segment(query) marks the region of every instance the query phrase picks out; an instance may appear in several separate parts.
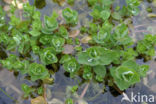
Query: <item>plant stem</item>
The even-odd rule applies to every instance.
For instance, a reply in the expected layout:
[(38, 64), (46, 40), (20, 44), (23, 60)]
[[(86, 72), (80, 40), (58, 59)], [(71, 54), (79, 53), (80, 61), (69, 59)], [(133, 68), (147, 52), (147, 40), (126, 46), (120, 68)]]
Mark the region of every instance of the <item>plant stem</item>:
[(90, 83), (87, 83), (87, 84), (81, 94), (80, 97), (82, 99), (86, 93)]
[(135, 29), (141, 27), (148, 25), (146, 24), (142, 24), (134, 26)]
[(11, 100), (16, 101), (14, 98), (9, 95), (1, 88), (0, 87), (0, 91), (2, 91), (5, 95), (11, 99)]
[(121, 94), (123, 93), (121, 90), (114, 85), (115, 86), (113, 86), (115, 90)]
[(15, 0), (14, 1), (16, 8), (18, 8), (17, 1)]
[(150, 31), (144, 30), (136, 30), (135, 33), (144, 32), (148, 33)]
[(58, 71), (56, 70), (58, 69), (56, 64), (52, 64), (52, 66), (54, 69), (54, 71)]

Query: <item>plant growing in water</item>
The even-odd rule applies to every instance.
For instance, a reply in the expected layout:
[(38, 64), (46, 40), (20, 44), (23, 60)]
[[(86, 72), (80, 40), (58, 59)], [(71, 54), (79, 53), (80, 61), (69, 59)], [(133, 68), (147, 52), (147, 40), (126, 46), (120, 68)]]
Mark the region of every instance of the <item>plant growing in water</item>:
[[(64, 18), (66, 24), (60, 24), (58, 21), (58, 15), (54, 10), (51, 16), (44, 16), (43, 24), (40, 19), (40, 12), (36, 10), (35, 6), (28, 5), (30, 3), (24, 4), (23, 8), (25, 20), (20, 20), (16, 17), (14, 13), (16, 11), (11, 11), (12, 15), (9, 22), (7, 24), (5, 18), (5, 13), (0, 7), (0, 40), (1, 48), (2, 46), (9, 55), (5, 58), (0, 60), (0, 62), (4, 68), (6, 68), (11, 71), (18, 72), (24, 75), (33, 82), (41, 81), (41, 85), (38, 87), (38, 91), (25, 84), (22, 85), (22, 89), (25, 93), (26, 98), (34, 92), (39, 95), (43, 94), (43, 90), (42, 86), (46, 83), (51, 83), (53, 80), (49, 69), (55, 69), (55, 71), (59, 69), (58, 67), (62, 65), (65, 71), (69, 73), (71, 78), (74, 78), (75, 76), (79, 76), (86, 81), (95, 80), (99, 83), (104, 83), (111, 80), (113, 84), (109, 86), (117, 86), (121, 90), (125, 90), (136, 83), (140, 82), (140, 78), (146, 76), (146, 72), (150, 69), (148, 65), (140, 65), (135, 62), (141, 57), (146, 61), (151, 60), (155, 53), (156, 35), (149, 34), (145, 35), (144, 39), (140, 40), (135, 44), (132, 39), (129, 35), (130, 34), (128, 24), (125, 22), (128, 18), (138, 14), (139, 12), (138, 7), (140, 3), (139, 0), (126, 0), (127, 5), (117, 9), (113, 9), (113, 0), (87, 0), (91, 10), (90, 14), (93, 18), (92, 22), (89, 23), (88, 27), (82, 26), (81, 31), (82, 34), (88, 34), (91, 38), (87, 43), (89, 47), (82, 50), (82, 47), (77, 47), (73, 48), (76, 50), (74, 54), (63, 54), (64, 45), (71, 43), (77, 45), (82, 45), (77, 38), (73, 39), (69, 38), (69, 31), (71, 27), (77, 25), (78, 21), (78, 12), (69, 8), (65, 8), (62, 12), (63, 20)], [(66, 101), (67, 104), (73, 104), (73, 100), (69, 98)], [(68, 2), (73, 2), (72, 0), (68, 0)], [(71, 42), (75, 39), (75, 43)]]

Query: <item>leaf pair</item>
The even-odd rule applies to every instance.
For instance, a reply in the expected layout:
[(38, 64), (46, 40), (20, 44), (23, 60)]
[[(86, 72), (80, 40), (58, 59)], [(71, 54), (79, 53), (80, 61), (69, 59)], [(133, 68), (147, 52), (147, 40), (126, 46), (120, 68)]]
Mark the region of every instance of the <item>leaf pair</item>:
[(69, 8), (65, 8), (62, 12), (62, 14), (67, 24), (72, 24), (73, 25), (77, 24), (78, 20), (78, 15), (77, 11), (73, 10)]
[(136, 49), (139, 54), (143, 54), (147, 56), (151, 57), (155, 55), (155, 50), (154, 46), (156, 45), (156, 36), (154, 35), (149, 34), (144, 36), (146, 37), (144, 39), (139, 41), (137, 44), (137, 45)]
[(96, 46), (89, 48), (84, 52), (82, 52), (77, 55), (78, 57), (78, 62), (81, 64), (89, 65), (89, 66), (104, 65), (108, 65), (115, 60), (119, 58), (119, 56), (117, 52), (112, 50), (109, 50), (105, 48), (99, 46)]
[(64, 70), (70, 73), (70, 76), (73, 77), (78, 70), (79, 70), (80, 66), (77, 61), (73, 56), (65, 55), (61, 58), (60, 63), (63, 64)]
[(42, 28), (42, 32), (45, 34), (52, 34), (54, 30), (56, 30), (58, 28), (58, 24), (57, 19), (58, 16), (54, 11), (51, 17), (45, 16), (44, 19), (44, 27)]
[(116, 84), (120, 89), (120, 90), (124, 90), (131, 86), (132, 85), (138, 82), (140, 82), (140, 77), (144, 77), (149, 68), (148, 65), (143, 65), (139, 66), (137, 63), (132, 60), (127, 60), (129, 61), (124, 61), (126, 62), (122, 63), (122, 65), (118, 67), (114, 67), (110, 69), (111, 74), (114, 79), (114, 80)]

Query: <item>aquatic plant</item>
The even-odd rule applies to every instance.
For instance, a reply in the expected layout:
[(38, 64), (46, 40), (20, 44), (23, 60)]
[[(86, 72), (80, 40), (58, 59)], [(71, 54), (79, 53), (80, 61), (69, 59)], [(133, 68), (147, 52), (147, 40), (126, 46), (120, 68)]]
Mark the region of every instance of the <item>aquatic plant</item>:
[[(143, 39), (135, 43), (129, 35), (130, 33), (128, 23), (125, 22), (127, 18), (131, 17), (139, 13), (139, 9), (138, 7), (140, 3), (139, 0), (126, 0), (126, 5), (122, 7), (116, 6), (115, 10), (112, 6), (113, 4), (113, 0), (87, 0), (91, 10), (90, 15), (94, 19), (86, 26), (81, 26), (81, 34), (87, 34), (90, 38), (87, 43), (89, 47), (86, 48), (82, 47), (82, 44), (78, 37), (70, 37), (70, 27), (78, 24), (78, 12), (70, 8), (63, 9), (62, 14), (62, 18), (65, 24), (61, 24), (58, 20), (59, 15), (54, 11), (51, 16), (45, 16), (43, 21), (40, 20), (41, 15), (39, 11), (38, 12), (34, 6), (29, 5), (29, 3), (24, 4), (23, 9), (23, 15), (25, 19), (21, 20), (15, 15), (13, 9), (11, 12), (12, 16), (10, 18), (9, 22), (6, 22), (5, 17), (4, 11), (0, 7), (0, 44), (7, 53), (8, 55), (6, 58), (0, 59), (0, 62), (4, 68), (6, 68), (11, 71), (17, 72), (25, 76), (33, 82), (41, 81), (41, 85), (37, 87), (37, 91), (29, 86), (25, 84), (22, 85), (22, 89), (25, 93), (25, 97), (37, 92), (38, 95), (42, 95), (44, 91), (43, 90), (43, 84), (52, 82), (53, 78), (51, 75), (51, 69), (55, 74), (55, 71), (60, 69), (57, 67), (63, 66), (63, 68), (68, 74), (69, 72), (71, 78), (74, 78), (75, 76), (79, 76), (86, 81), (95, 80), (99, 83), (107, 84), (104, 82), (111, 81), (112, 84), (108, 86), (117, 86), (121, 90), (125, 90), (136, 83), (140, 81), (141, 77), (145, 77), (146, 73), (149, 69), (149, 65), (140, 65), (135, 61), (141, 57), (146, 61), (151, 60), (155, 55), (156, 35), (149, 34), (145, 35)], [(63, 54), (65, 44), (72, 44), (74, 47), (75, 53)], [(69, 98), (66, 100), (66, 104), (73, 104), (73, 100)], [(79, 88), (74, 86), (73, 92)], [(69, 3), (73, 3), (73, 0), (68, 0)]]
[(77, 11), (73, 10), (69, 8), (65, 8), (62, 12), (62, 14), (68, 25), (69, 24), (73, 24), (71, 25), (76, 24), (77, 24), (78, 20), (78, 15)]

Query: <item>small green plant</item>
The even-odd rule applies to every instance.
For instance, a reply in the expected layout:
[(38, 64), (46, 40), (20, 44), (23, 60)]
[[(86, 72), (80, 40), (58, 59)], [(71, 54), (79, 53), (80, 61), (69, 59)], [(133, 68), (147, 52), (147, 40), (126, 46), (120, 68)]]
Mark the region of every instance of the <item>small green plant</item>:
[(42, 33), (47, 34), (52, 34), (52, 32), (58, 28), (58, 23), (56, 19), (58, 16), (55, 12), (54, 12), (52, 16), (51, 17), (45, 16), (44, 19), (44, 27), (42, 29)]
[(36, 81), (36, 80), (40, 79), (44, 80), (43, 79), (49, 78), (49, 74), (47, 70), (43, 65), (35, 63), (31, 63), (33, 64), (30, 64), (28, 71), (28, 72), (30, 76), (32, 81)]
[(21, 87), (24, 93), (25, 93), (24, 96), (25, 98), (29, 97), (29, 96), (34, 90), (34, 89), (25, 84), (22, 84)]
[[(25, 94), (24, 97), (28, 97), (34, 92), (39, 95), (43, 95), (44, 91), (42, 86), (46, 83), (50, 84), (53, 80), (49, 69), (52, 69), (54, 74), (57, 69), (58, 71), (60, 66), (63, 66), (64, 70), (69, 73), (71, 78), (78, 76), (87, 81), (93, 80), (99, 83), (107, 84), (104, 82), (108, 82), (108, 86), (117, 86), (121, 90), (125, 90), (136, 83), (140, 81), (141, 78), (146, 76), (146, 74), (149, 69), (148, 65), (144, 65), (137, 64), (136, 60), (141, 57), (146, 61), (151, 60), (154, 55), (155, 57), (156, 35), (149, 34), (145, 35), (143, 39), (135, 43), (129, 35), (130, 33), (129, 28), (127, 23), (125, 22), (127, 18), (137, 15), (140, 12), (138, 7), (140, 3), (139, 0), (126, 0), (126, 5), (121, 7), (119, 6), (113, 7), (114, 0), (87, 0), (91, 10), (90, 14), (93, 18), (87, 26), (81, 26), (81, 34), (87, 34), (91, 39), (86, 43), (88, 47), (84, 47), (79, 36), (72, 38), (69, 34), (71, 27), (76, 26), (78, 22), (78, 12), (69, 8), (63, 9), (62, 14), (65, 24), (61, 24), (58, 20), (58, 15), (54, 10), (51, 16), (45, 16), (43, 21), (40, 20), (41, 15), (39, 11), (38, 12), (34, 6), (29, 5), (29, 3), (24, 4), (23, 8), (23, 12), (24, 20), (20, 20), (16, 17), (14, 13), (14, 9), (10, 11), (12, 15), (10, 18), (9, 22), (6, 22), (5, 17), (5, 13), (1, 7), (0, 10), (0, 44), (3, 48), (7, 54), (7, 58), (0, 59), (0, 62), (4, 68), (7, 68), (8, 70), (18, 72), (33, 82), (40, 82), (41, 84), (36, 89), (23, 83), (22, 88)], [(74, 54), (63, 54), (64, 46), (68, 44), (73, 45), (74, 49)], [(65, 102), (65, 104), (74, 104), (73, 100), (69, 98)], [(74, 86), (72, 89), (73, 94), (78, 90), (78, 86)], [(68, 2), (73, 2), (73, 0), (68, 0)]]
[(73, 10), (69, 8), (65, 8), (62, 12), (64, 19), (65, 19), (67, 24), (73, 24), (71, 25), (77, 24), (78, 20), (78, 15), (77, 11)]
[(72, 4), (74, 4), (74, 0), (67, 0), (67, 3), (71, 5)]
[(67, 98), (69, 99), (66, 99), (65, 104), (74, 104), (73, 100), (71, 98)]

